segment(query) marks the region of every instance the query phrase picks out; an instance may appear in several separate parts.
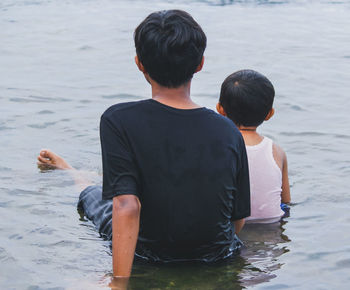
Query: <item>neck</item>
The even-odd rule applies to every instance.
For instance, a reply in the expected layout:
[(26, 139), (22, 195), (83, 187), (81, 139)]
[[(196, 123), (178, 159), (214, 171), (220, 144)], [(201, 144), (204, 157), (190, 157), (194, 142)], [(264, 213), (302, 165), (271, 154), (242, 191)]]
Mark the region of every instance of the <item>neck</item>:
[(245, 131), (256, 132), (256, 128), (239, 128), (240, 131)]
[(246, 145), (251, 146), (251, 145), (255, 145), (261, 142), (263, 138), (263, 137), (256, 132), (257, 127), (249, 127), (239, 126), (238, 128), (240, 131), (242, 135)]
[(240, 125), (242, 126), (238, 126), (239, 131), (240, 130), (242, 134), (257, 134), (256, 130), (257, 128), (258, 127), (248, 126), (244, 126)]
[(152, 99), (153, 99), (161, 103), (175, 108), (184, 109), (190, 109), (199, 108), (200, 106), (193, 102), (190, 96), (191, 81), (179, 87), (175, 88), (169, 88), (161, 86), (157, 83), (153, 81), (150, 81), (152, 89)]

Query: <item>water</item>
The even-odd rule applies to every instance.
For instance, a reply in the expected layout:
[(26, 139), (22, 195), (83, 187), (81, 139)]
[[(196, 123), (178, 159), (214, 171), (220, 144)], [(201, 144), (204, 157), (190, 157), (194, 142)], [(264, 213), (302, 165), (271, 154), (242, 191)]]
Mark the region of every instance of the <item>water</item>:
[(78, 193), (68, 173), (56, 171), (40, 173), (35, 164), (36, 155), (42, 147), (50, 148), (67, 158), (74, 167), (101, 173), (100, 149), (98, 133), (99, 116), (109, 106), (118, 102), (148, 98), (151, 91), (134, 64), (133, 30), (144, 17), (154, 10), (178, 8), (189, 11), (202, 26), (208, 37), (208, 45), (204, 70), (194, 77), (192, 93), (196, 102), (211, 108), (215, 108), (221, 83), (228, 74), (241, 68), (251, 68), (266, 74), (275, 85), (277, 94), (275, 102), (276, 115), (260, 128), (260, 132), (271, 137), (286, 150), (289, 161), (292, 198), (294, 203), (290, 216), (282, 225), (246, 227), (241, 236), (248, 247), (233, 261), (213, 266), (195, 265), (175, 265), (171, 266), (135, 265), (130, 285), (132, 289), (275, 289), (348, 289), (350, 280), (350, 199), (347, 182), (350, 171), (349, 93), (350, 89), (350, 1), (187, 1), (37, 0), (2, 0), (0, 4), (0, 197), (0, 289), (97, 289), (106, 287), (111, 270), (111, 256), (109, 243), (100, 239), (90, 222), (82, 220), (76, 211)]

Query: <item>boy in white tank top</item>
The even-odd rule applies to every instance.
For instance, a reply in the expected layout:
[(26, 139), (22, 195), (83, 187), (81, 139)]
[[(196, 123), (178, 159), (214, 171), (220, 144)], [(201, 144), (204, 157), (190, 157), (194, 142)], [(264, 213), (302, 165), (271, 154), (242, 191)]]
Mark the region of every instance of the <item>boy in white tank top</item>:
[(273, 103), (275, 92), (272, 84), (264, 75), (252, 70), (241, 70), (230, 75), (226, 78), (221, 87), (220, 99), (217, 105), (217, 110), (220, 114), (229, 118), (236, 124), (242, 134), (246, 145), (249, 167), (249, 173), (251, 192), (251, 216), (244, 220), (248, 223), (271, 223), (279, 221), (284, 214), (281, 204), (286, 204), (291, 201), (288, 174), (287, 160), (285, 152), (269, 138), (258, 134), (256, 130), (259, 125), (265, 121), (269, 120), (274, 114)]

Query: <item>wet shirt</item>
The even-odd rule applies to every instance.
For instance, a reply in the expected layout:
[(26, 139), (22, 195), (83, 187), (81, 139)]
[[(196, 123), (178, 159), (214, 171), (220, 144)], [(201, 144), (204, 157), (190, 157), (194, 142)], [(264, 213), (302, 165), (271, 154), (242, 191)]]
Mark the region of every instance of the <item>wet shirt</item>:
[(233, 221), (250, 215), (250, 197), (248, 168), (245, 145), (241, 134), (231, 121), (206, 108), (190, 109), (178, 109), (164, 105), (154, 100), (150, 99), (136, 102), (123, 103), (112, 106), (101, 116), (100, 131), (103, 165), (103, 199), (111, 199), (115, 196), (129, 194), (138, 196), (141, 204), (140, 231), (135, 255), (154, 261), (194, 260), (215, 261), (230, 256), (235, 250)]

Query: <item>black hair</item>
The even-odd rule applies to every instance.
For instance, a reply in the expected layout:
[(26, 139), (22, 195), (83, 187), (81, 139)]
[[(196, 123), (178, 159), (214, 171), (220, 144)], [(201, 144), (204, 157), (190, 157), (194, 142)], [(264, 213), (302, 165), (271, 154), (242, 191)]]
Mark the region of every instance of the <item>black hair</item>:
[(206, 45), (206, 36), (197, 22), (187, 12), (180, 10), (167, 10), (152, 13), (137, 27), (134, 33), (134, 39), (137, 55), (140, 61), (151, 78), (164, 87), (175, 88), (180, 86), (191, 80), (195, 71), (201, 62)]
[(224, 81), (221, 87), (220, 98), (219, 102), (225, 111), (227, 116), (238, 126), (252, 126), (257, 127), (264, 121), (267, 115), (272, 108), (275, 94), (274, 88), (272, 84), (264, 75), (252, 70), (240, 70), (228, 76)]

